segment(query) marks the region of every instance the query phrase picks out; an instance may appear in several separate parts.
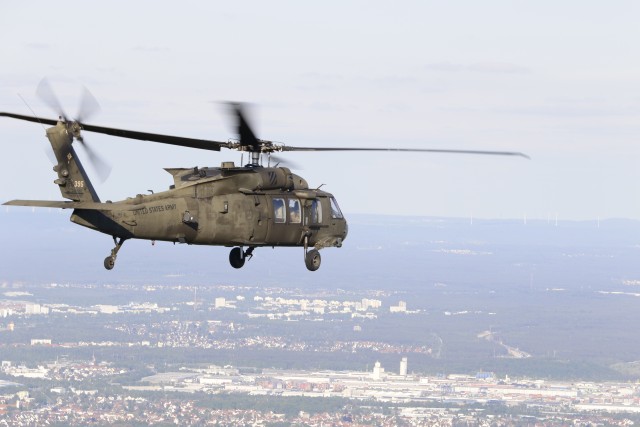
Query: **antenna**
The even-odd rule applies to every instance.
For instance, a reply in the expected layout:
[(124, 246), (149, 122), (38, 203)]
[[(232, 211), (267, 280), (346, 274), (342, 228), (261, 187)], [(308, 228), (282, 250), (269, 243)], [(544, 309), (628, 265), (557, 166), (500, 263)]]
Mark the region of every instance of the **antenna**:
[(27, 107), (32, 113), (34, 117), (35, 118), (36, 118), (42, 127), (46, 134), (46, 129), (34, 111), (29, 105), (23, 97), (18, 93), (19, 94), (17, 94)]

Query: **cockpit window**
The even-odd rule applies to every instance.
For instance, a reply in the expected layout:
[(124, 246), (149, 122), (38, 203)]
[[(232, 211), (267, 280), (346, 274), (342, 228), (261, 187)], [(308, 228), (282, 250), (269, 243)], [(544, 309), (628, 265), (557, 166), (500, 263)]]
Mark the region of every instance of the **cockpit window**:
[(301, 214), (300, 203), (298, 199), (289, 199), (288, 201), (289, 213), (289, 219), (290, 223), (300, 223), (301, 221)]
[(322, 207), (320, 202), (317, 198), (312, 201), (311, 208), (311, 217), (312, 223), (322, 223)]
[(342, 219), (343, 215), (335, 198), (331, 196), (330, 200), (331, 214), (333, 219)]
[(278, 223), (283, 223), (286, 221), (285, 212), (285, 204), (284, 199), (280, 198), (274, 198), (273, 201), (273, 206), (275, 218), (275, 222)]

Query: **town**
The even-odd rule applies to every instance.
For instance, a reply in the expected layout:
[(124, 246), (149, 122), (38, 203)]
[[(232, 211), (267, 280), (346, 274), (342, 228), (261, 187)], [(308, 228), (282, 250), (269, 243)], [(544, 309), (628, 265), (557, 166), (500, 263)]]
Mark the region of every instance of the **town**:
[(493, 320), (499, 313), (471, 307), (465, 310), (454, 308), (435, 313), (418, 298), (409, 299), (404, 292), (379, 290), (335, 291), (221, 285), (211, 286), (151, 285), (86, 285), (53, 283), (37, 286), (5, 283), (0, 307), (0, 347), (3, 355), (0, 370), (0, 425), (29, 425), (55, 423), (71, 425), (132, 423), (197, 425), (216, 422), (223, 425), (480, 425), (490, 419), (493, 425), (525, 425), (536, 420), (547, 425), (586, 424), (631, 425), (640, 421), (640, 385), (634, 381), (558, 379), (467, 368), (461, 371), (446, 370), (447, 334), (430, 332), (419, 337), (408, 325), (439, 321), (452, 322), (471, 317), (479, 324), (472, 341), (482, 349), (491, 348), (493, 360), (530, 362), (537, 356), (505, 341), (501, 334), (477, 321), (482, 318)]
[[(479, 372), (475, 375), (422, 376), (408, 373), (408, 360), (403, 356), (397, 372), (389, 372), (377, 361), (371, 371), (310, 371), (267, 369), (253, 372), (231, 366), (183, 366), (173, 372), (163, 372), (141, 378), (137, 385), (119, 386), (110, 382), (108, 388), (96, 387), (96, 379), (116, 378), (127, 371), (104, 362), (58, 360), (32, 368), (3, 361), (0, 373), (16, 382), (3, 381), (0, 385), (17, 391), (0, 395), (0, 425), (27, 425), (55, 423), (83, 424), (88, 422), (102, 424), (130, 422), (145, 416), (150, 424), (166, 422), (191, 425), (216, 421), (228, 425), (267, 425), (271, 422), (298, 423), (302, 425), (318, 425), (329, 422), (338, 425), (461, 425), (476, 425), (479, 416), (490, 414), (494, 422), (519, 425), (535, 419), (554, 426), (568, 423), (606, 423), (610, 425), (630, 425), (640, 420), (640, 385), (633, 383), (551, 382), (542, 380), (499, 378), (489, 372)], [(261, 401), (284, 407), (283, 402), (294, 399), (293, 406), (302, 410), (283, 409), (282, 413), (252, 409), (231, 409), (239, 395), (258, 400), (238, 400), (253, 403)], [(48, 387), (45, 392), (39, 391), (35, 398), (20, 382), (28, 379), (40, 379), (39, 385)], [(215, 409), (203, 403), (213, 397), (223, 408)], [(325, 399), (336, 407), (328, 413), (321, 403)], [(364, 408), (376, 408), (372, 413)]]

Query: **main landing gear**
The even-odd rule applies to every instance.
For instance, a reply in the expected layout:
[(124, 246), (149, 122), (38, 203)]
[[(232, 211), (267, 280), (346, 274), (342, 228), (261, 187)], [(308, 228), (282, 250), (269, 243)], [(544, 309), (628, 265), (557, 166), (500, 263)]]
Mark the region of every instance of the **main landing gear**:
[[(236, 269), (242, 268), (247, 260), (251, 258), (255, 247), (249, 247), (245, 252), (242, 247), (234, 247), (229, 254), (229, 261), (231, 266)], [(321, 257), (320, 252), (316, 249), (309, 249), (305, 244), (305, 249), (304, 256), (306, 268), (310, 271), (314, 271), (318, 270), (321, 264)], [(105, 260), (105, 268), (106, 266), (107, 260)]]
[(245, 251), (240, 247), (234, 247), (230, 252), (229, 257), (229, 261), (232, 267), (238, 269), (243, 267), (247, 259), (249, 259), (252, 257), (252, 253), (255, 247), (250, 247)]
[(305, 265), (309, 271), (315, 271), (319, 269), (321, 262), (321, 256), (319, 251), (315, 249), (311, 249), (305, 253)]
[(304, 238), (304, 254), (305, 264), (306, 268), (310, 271), (314, 271), (318, 270), (321, 264), (321, 255), (317, 249), (313, 249), (309, 250), (308, 247), (308, 234)]
[(124, 238), (119, 238), (119, 239), (115, 236), (113, 236), (115, 247), (111, 251), (111, 255), (104, 259), (104, 265), (105, 269), (110, 270), (114, 269), (117, 254), (123, 244), (127, 240)]

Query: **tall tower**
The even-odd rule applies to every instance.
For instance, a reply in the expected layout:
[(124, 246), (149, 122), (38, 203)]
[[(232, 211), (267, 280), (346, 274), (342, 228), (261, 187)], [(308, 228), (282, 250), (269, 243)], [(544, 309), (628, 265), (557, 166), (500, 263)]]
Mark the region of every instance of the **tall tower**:
[(384, 374), (384, 369), (381, 365), (379, 361), (376, 361), (375, 366), (374, 364), (373, 374), (372, 376), (374, 380), (380, 380), (383, 378)]
[(407, 357), (403, 357), (400, 362), (400, 370), (399, 372), (401, 376), (407, 376), (408, 366), (408, 361)]

